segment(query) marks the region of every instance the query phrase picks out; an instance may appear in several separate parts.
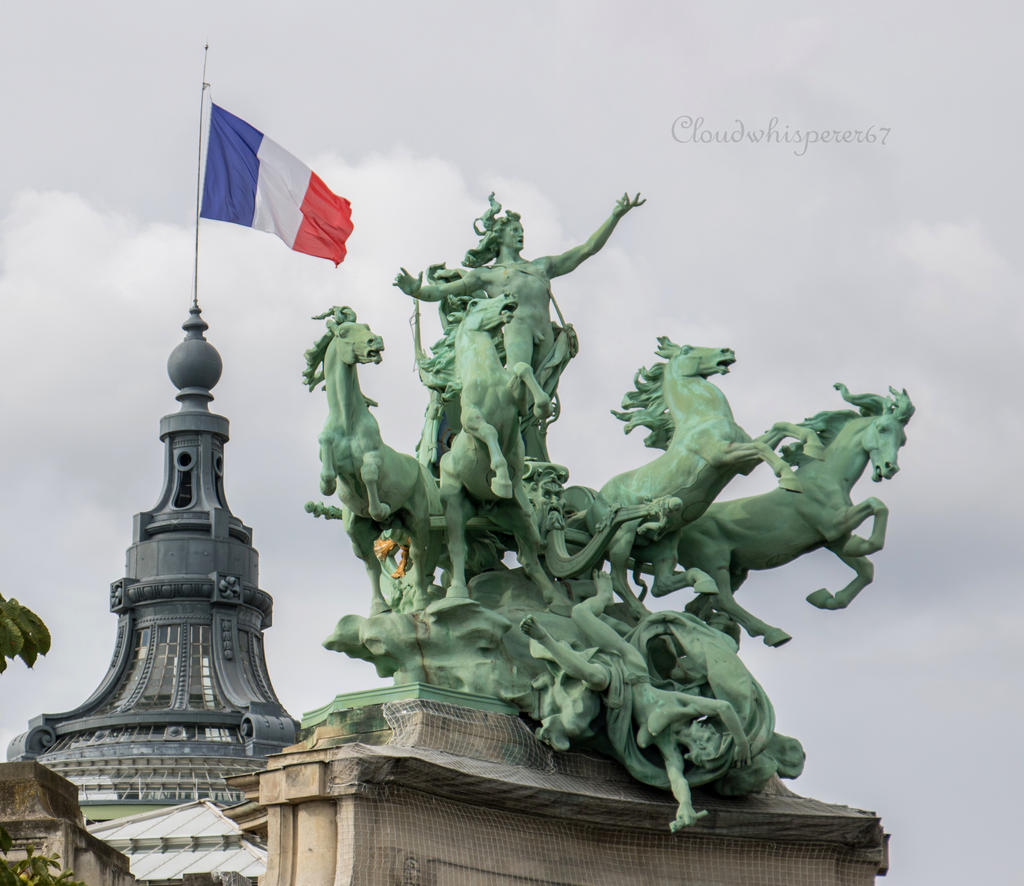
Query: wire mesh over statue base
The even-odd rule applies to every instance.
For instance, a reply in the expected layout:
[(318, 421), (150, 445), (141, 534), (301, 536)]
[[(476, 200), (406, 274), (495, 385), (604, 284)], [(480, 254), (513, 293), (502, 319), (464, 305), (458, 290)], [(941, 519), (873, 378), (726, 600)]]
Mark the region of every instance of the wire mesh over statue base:
[(337, 712), (302, 743), (274, 757), (247, 793), (264, 808), (270, 858), (262, 886), (295, 886), (314, 883), (421, 886), (493, 886), (524, 883), (581, 886), (700, 883), (704, 886), (851, 886), (873, 883), (887, 869), (886, 838), (876, 814), (799, 797), (774, 780), (764, 792), (738, 800), (695, 792), (694, 805), (710, 814), (678, 835), (668, 831), (676, 809), (671, 794), (638, 784), (618, 763), (597, 755), (555, 752), (537, 740), (520, 717), (423, 699), (407, 699)]

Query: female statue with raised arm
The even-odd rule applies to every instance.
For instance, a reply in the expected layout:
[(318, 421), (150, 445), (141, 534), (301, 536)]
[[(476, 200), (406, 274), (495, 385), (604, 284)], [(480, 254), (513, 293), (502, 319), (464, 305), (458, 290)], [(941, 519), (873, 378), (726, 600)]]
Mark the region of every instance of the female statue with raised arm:
[(499, 216), (502, 208), (491, 193), (488, 212), (474, 222), (474, 229), (481, 239), (477, 247), (468, 251), (462, 263), (468, 271), (450, 272), (445, 276), (459, 275), (456, 279), (424, 283), (422, 272), (415, 277), (403, 268), (393, 283), (408, 295), (421, 300), (435, 302), (484, 292), (489, 297), (507, 294), (516, 298), (519, 304), (514, 317), (502, 330), (506, 366), (524, 380), (533, 397), (533, 423), (539, 434), (526, 434), (527, 455), (546, 460), (545, 423), (552, 411), (552, 401), (561, 371), (576, 351), (575, 337), (571, 327), (554, 327), (548, 303), (552, 302), (551, 279), (569, 273), (603, 247), (621, 218), (633, 208), (645, 202), (638, 193), (633, 199), (626, 193), (618, 200), (609, 217), (586, 242), (561, 254), (528, 260), (523, 258), (524, 233), (519, 214), (511, 211)]

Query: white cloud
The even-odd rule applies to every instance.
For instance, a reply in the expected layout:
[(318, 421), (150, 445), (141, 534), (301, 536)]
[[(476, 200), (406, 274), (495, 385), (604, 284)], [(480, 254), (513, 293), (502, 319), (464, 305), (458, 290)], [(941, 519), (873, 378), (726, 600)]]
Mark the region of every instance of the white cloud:
[(990, 286), (998, 276), (1008, 269), (1007, 263), (989, 241), (977, 220), (966, 222), (941, 222), (930, 224), (920, 221), (911, 221), (897, 237), (896, 247), (904, 256), (928, 274), (952, 280), (969, 292)]
[[(56, 28), (49, 7), (21, 4), (0, 34), (0, 73), (9, 84), (4, 170), (0, 173), (0, 372), (4, 591), (37, 606), (55, 628), (55, 650), (30, 673), (15, 663), (0, 680), (0, 743), (36, 713), (78, 705), (103, 675), (114, 640), (106, 583), (120, 575), (131, 513), (151, 506), (161, 478), (157, 418), (177, 407), (163, 369), (190, 301), (195, 102), (201, 52), (193, 24), (203, 20), (218, 100), (267, 129), (354, 202), (356, 228), (342, 269), (291, 252), (269, 235), (203, 222), (199, 295), (226, 368), (213, 405), (233, 422), (226, 476), (232, 509), (255, 528), (264, 586), (276, 596), (275, 624), (267, 638), (274, 683), (293, 714), (375, 681), (371, 669), (318, 648), (326, 620), (366, 607), (365, 580), (339, 527), (308, 518), (301, 504), (314, 495), (323, 400), (299, 387), (302, 353), (318, 331), (309, 314), (347, 302), (387, 340), (384, 363), (363, 373), (388, 442), (408, 450), (418, 434), (424, 399), (412, 382), (408, 300), (389, 285), (396, 270), (461, 260), (490, 190), (525, 217), (527, 255), (554, 252), (588, 237), (626, 185), (651, 199), (625, 219), (603, 253), (554, 285), (556, 298), (581, 335), (582, 352), (563, 378), (566, 415), (552, 431), (552, 451), (589, 485), (652, 456), (608, 414), (652, 352), (655, 336), (735, 347), (740, 361), (721, 385), (748, 432), (840, 404), (831, 382), (866, 391), (906, 385), (918, 406), (897, 478), (880, 486), (862, 482), (853, 498), (878, 493), (892, 508), (887, 549), (876, 556), (876, 580), (845, 613), (820, 613), (802, 601), (807, 590), (845, 581), (846, 568), (826, 554), (750, 578), (740, 594), (750, 607), (795, 635), (782, 651), (745, 644), (743, 653), (776, 702), (781, 728), (804, 739), (810, 762), (796, 790), (879, 809), (894, 834), (892, 883), (958, 883), (969, 866), (980, 883), (1004, 878), (1019, 786), (999, 742), (1022, 728), (1012, 689), (1020, 667), (1016, 550), (1021, 530), (1014, 462), (1021, 440), (1017, 362), (1024, 328), (1016, 238), (1019, 209), (1007, 180), (1022, 135), (1016, 100), (1014, 15), (962, 15), (922, 3), (819, 9), (649, 5), (623, 13), (620, 4), (559, 5), (539, 28), (536, 17), (458, 16), (454, 5), (311, 9), (268, 28), (264, 17), (238, 16), (239, 5), (184, 2), (158, 21), (139, 3), (114, 10), (98, 31), (95, 9), (66, 7)], [(892, 125), (889, 145), (819, 145), (804, 158), (752, 146), (700, 148), (671, 141), (670, 122), (682, 112), (764, 126), (773, 114), (797, 127)], [(965, 717), (948, 703), (974, 681), (985, 686)], [(992, 737), (997, 753), (966, 756), (963, 735)], [(726, 496), (773, 486), (762, 468)], [(964, 808), (989, 810), (983, 827)]]
[[(177, 409), (163, 365), (178, 340), (191, 295), (191, 232), (183, 227), (147, 224), (115, 212), (102, 212), (74, 194), (25, 192), (4, 221), (0, 297), (10, 308), (0, 335), (0, 373), (25, 382), (4, 386), (0, 406), (9, 419), (8, 457), (19, 467), (12, 472), (0, 516), (10, 528), (0, 543), (18, 594), (47, 617), (56, 638), (54, 651), (35, 671), (7, 677), (4, 687), (43, 680), (46, 690), (23, 696), (8, 710), (3, 727), (7, 739), (33, 714), (82, 701), (104, 672), (114, 618), (106, 610), (108, 582), (118, 577), (131, 513), (150, 507), (161, 483), (156, 426), (160, 414)], [(325, 154), (316, 163), (325, 179), (346, 192), (357, 208), (350, 258), (339, 268), (291, 252), (273, 237), (233, 226), (202, 222), (200, 251), (200, 301), (226, 368), (212, 407), (232, 420), (232, 442), (227, 449), (227, 492), (234, 512), (254, 526), (264, 586), (277, 596), (275, 626), (267, 638), (276, 689), (296, 716), (339, 691), (377, 681), (370, 669), (317, 649), (332, 618), (366, 609), (365, 577), (339, 525), (315, 521), (302, 511), (302, 502), (317, 495), (316, 436), (325, 416), (323, 395), (304, 392), (299, 382), (302, 354), (323, 326), (309, 317), (333, 303), (349, 303), (386, 341), (385, 361), (362, 370), (363, 388), (383, 404), (377, 413), (385, 440), (410, 452), (419, 436), (425, 397), (412, 372), (412, 344), (407, 321), (413, 303), (390, 283), (401, 264), (415, 271), (441, 259), (456, 267), (475, 238), (472, 220), (486, 208), (486, 187), (471, 187), (452, 164), (399, 151), (354, 162)], [(611, 280), (592, 275), (585, 305), (573, 305), (572, 316), (594, 339), (587, 352), (593, 370), (602, 366), (599, 344), (614, 328), (614, 311), (593, 318), (593, 303), (610, 305), (629, 274), (629, 258), (612, 252), (602, 258)], [(525, 215), (532, 253), (560, 251), (571, 243), (552, 207), (529, 182), (497, 181)], [(61, 561), (78, 567), (60, 578), (56, 602), (52, 576), (38, 572), (40, 564), (53, 561), (54, 540), (59, 539)], [(74, 659), (80, 681), (61, 703), (51, 687)], [(321, 680), (308, 679), (309, 656), (324, 662)], [(424, 323), (438, 331), (434, 306), (425, 305)], [(582, 434), (591, 417), (585, 414), (573, 430)], [(603, 406), (596, 412), (603, 426), (611, 422)], [(310, 606), (327, 618), (309, 619)], [(90, 637), (85, 649), (73, 638)]]

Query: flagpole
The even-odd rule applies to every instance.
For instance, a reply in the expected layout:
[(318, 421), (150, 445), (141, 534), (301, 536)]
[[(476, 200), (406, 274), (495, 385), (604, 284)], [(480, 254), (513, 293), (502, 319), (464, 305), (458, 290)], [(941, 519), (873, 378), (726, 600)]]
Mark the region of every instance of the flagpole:
[(200, 192), (202, 165), (203, 124), (205, 101), (205, 92), (211, 85), (205, 81), (209, 43), (205, 43), (204, 48), (204, 60), (203, 64), (199, 122), (199, 135), (197, 153), (196, 195), (195, 212), (194, 251), (193, 295), (192, 306), (198, 308), (198, 258), (200, 202), (201, 196)]

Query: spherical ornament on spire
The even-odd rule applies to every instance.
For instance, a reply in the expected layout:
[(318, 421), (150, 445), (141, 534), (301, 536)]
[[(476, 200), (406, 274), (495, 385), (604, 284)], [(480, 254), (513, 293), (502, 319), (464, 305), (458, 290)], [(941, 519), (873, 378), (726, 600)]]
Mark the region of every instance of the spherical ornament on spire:
[(191, 388), (212, 389), (220, 379), (222, 368), (222, 360), (216, 348), (206, 340), (203, 334), (209, 325), (201, 318), (201, 311), (195, 303), (190, 310), (190, 315), (182, 327), (186, 333), (185, 339), (170, 353), (167, 365), (168, 374), (173, 384), (180, 390)]

